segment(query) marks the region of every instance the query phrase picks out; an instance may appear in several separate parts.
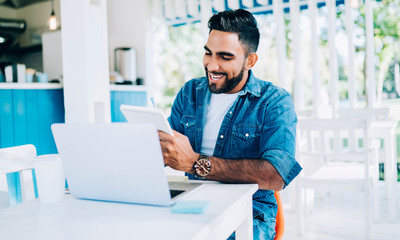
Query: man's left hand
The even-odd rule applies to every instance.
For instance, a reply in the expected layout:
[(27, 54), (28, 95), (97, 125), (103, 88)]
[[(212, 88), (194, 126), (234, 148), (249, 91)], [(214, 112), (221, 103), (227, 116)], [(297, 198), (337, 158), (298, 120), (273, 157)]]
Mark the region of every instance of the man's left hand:
[(193, 165), (195, 161), (199, 158), (199, 153), (194, 152), (188, 139), (187, 136), (173, 130), (174, 136), (173, 136), (162, 131), (158, 131), (159, 137), (164, 159), (164, 163), (168, 166), (176, 170), (184, 171), (189, 173), (193, 173)]

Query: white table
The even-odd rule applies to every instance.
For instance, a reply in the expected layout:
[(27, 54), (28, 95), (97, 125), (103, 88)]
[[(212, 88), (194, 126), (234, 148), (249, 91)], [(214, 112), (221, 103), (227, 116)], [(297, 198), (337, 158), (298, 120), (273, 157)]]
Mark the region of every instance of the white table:
[(395, 221), (395, 211), (396, 213), (395, 204), (395, 188), (397, 181), (397, 156), (396, 133), (397, 121), (372, 121), (369, 135), (370, 133), (370, 138), (379, 139), (384, 139), (384, 148), (383, 146), (384, 154), (384, 174), (386, 189), (386, 195), (388, 202), (388, 206), (389, 218), (391, 221)]
[(209, 201), (209, 205), (204, 214), (172, 214), (169, 207), (159, 207), (139, 205), (83, 200), (79, 200), (67, 195), (64, 200), (58, 202), (45, 204), (35, 200), (12, 207), (0, 210), (0, 233), (1, 239), (119, 239), (172, 239), (176, 240), (199, 239), (226, 239), (232, 232), (236, 230), (237, 239), (252, 239), (253, 232), (252, 225), (252, 196), (257, 189), (257, 184), (221, 184), (212, 182), (206, 184), (200, 189), (186, 196), (183, 200), (196, 200)]

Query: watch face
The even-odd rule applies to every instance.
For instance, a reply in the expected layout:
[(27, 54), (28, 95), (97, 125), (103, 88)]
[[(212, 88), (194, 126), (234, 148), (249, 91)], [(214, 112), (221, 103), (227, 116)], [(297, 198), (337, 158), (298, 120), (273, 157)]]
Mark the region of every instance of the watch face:
[(208, 175), (211, 169), (211, 164), (209, 160), (205, 158), (201, 158), (197, 161), (196, 162), (195, 168), (196, 170), (196, 174), (202, 177), (204, 177)]

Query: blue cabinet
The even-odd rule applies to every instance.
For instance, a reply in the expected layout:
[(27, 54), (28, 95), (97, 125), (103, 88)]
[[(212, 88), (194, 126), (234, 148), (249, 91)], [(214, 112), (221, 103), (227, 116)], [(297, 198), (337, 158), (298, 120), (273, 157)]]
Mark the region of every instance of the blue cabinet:
[(52, 123), (60, 123), (65, 122), (64, 111), (63, 89), (0, 89), (0, 148), (9, 147), (26, 144), (31, 144), (35, 145), (38, 155), (57, 153), (57, 151), (51, 130)]
[[(31, 144), (35, 145), (38, 155), (57, 153), (56, 147), (51, 130), (52, 123), (61, 123), (65, 122), (65, 114), (63, 92), (63, 88), (49, 89), (11, 89), (0, 88), (0, 148), (16, 146), (26, 144)], [(110, 92), (111, 106), (111, 116), (112, 122), (122, 122), (127, 121), (119, 109), (120, 105), (124, 104), (140, 106), (147, 106), (147, 90), (140, 88), (132, 91), (127, 88), (121, 87)]]
[(147, 92), (145, 91), (111, 91), (110, 93), (111, 105), (111, 121), (114, 122), (126, 122), (126, 120), (119, 108), (121, 104), (131, 105), (142, 106), (147, 106)]

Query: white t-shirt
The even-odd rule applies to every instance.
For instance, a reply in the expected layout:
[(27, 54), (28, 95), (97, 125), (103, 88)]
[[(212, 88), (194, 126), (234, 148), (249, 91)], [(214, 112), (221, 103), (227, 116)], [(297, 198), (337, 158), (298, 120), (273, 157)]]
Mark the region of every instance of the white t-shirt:
[(208, 109), (206, 120), (204, 127), (203, 134), (201, 149), (201, 152), (206, 155), (211, 156), (213, 155), (215, 146), (220, 128), (223, 120), (227, 112), (232, 106), (234, 102), (238, 96), (238, 92), (234, 94), (211, 94), (211, 97)]

